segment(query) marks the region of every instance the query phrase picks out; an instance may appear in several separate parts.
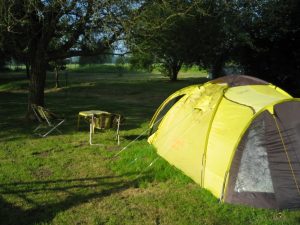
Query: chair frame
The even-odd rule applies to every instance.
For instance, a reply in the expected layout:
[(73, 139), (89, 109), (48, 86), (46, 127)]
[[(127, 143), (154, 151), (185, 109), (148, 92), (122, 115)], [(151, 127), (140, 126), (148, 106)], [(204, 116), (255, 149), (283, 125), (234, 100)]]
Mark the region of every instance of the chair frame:
[[(34, 133), (42, 137), (45, 137), (54, 131), (56, 131), (61, 134), (63, 133), (57, 128), (66, 120), (62, 118), (61, 118), (49, 110), (41, 106), (40, 106), (33, 104), (32, 103), (31, 107), (37, 120), (38, 120), (39, 124), (34, 130)], [(50, 128), (46, 133), (37, 133), (38, 129), (39, 130), (43, 128)], [(51, 119), (47, 114), (51, 114), (51, 115), (56, 118)], [(53, 123), (53, 121), (57, 121), (57, 123)]]

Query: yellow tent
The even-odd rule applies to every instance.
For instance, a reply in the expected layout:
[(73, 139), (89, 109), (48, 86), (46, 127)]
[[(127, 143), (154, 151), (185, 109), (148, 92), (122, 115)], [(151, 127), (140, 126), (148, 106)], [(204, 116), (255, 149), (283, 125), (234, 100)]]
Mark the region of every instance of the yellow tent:
[(284, 91), (277, 87), (264, 81), (248, 76), (227, 76), (206, 83), (202, 85), (195, 85), (179, 90), (166, 99), (158, 109), (150, 123), (151, 131), (148, 141), (157, 148), (157, 152), (171, 164), (177, 167), (201, 186), (209, 190), (222, 201), (266, 208), (300, 208), (300, 100), (292, 97)]

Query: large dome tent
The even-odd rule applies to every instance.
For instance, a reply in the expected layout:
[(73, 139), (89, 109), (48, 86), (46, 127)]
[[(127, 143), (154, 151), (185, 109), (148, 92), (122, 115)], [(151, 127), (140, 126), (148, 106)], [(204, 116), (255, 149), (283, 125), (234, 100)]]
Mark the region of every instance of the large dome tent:
[(176, 92), (167, 98), (157, 110), (150, 123), (151, 131), (148, 141), (156, 147), (158, 153), (170, 163), (181, 170), (202, 187), (208, 189), (215, 196), (225, 202), (248, 205), (263, 208), (291, 209), (300, 207), (300, 100), (293, 97), (281, 89), (265, 81), (249, 76), (226, 76), (200, 85), (189, 86)]

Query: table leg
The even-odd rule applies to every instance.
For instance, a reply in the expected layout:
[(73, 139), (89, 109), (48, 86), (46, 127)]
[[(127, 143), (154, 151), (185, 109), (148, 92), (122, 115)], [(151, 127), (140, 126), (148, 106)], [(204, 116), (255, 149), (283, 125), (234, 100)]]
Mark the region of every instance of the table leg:
[(117, 142), (119, 146), (120, 144), (120, 140), (119, 133), (120, 125), (121, 115), (119, 115), (117, 121)]
[(78, 115), (77, 124), (77, 130), (79, 130), (80, 120), (80, 115)]
[(94, 125), (90, 124), (90, 129), (89, 142), (91, 146), (92, 144), (92, 129), (93, 131), (92, 126)]
[(94, 120), (94, 116), (93, 114), (91, 120), (92, 130), (92, 134), (94, 134), (95, 126)]

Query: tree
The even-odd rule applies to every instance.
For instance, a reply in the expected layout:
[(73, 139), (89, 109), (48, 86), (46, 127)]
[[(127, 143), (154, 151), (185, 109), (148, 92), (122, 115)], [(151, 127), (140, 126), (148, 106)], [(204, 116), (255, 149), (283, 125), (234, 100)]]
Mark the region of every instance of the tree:
[(172, 80), (176, 80), (179, 70), (183, 64), (188, 65), (197, 64), (204, 68), (211, 69), (214, 76), (220, 75), (224, 64), (228, 57), (228, 53), (232, 47), (233, 38), (230, 35), (230, 30), (227, 22), (224, 17), (230, 14), (226, 1), (207, 1), (203, 0), (187, 1), (178, 0), (176, 1), (166, 0), (162, 1), (150, 1), (145, 4), (143, 11), (135, 22), (135, 25), (129, 38), (130, 42), (129, 45), (134, 55), (144, 55), (145, 60), (151, 56), (155, 63), (161, 64), (163, 69)]
[(240, 17), (244, 27), (240, 29), (240, 33), (247, 33), (249, 38), (249, 42), (239, 42), (233, 53), (234, 58), (244, 66), (246, 73), (255, 75), (267, 80), (290, 88), (298, 82), (299, 86), (300, 60), (300, 46), (299, 42), (300, 34), (300, 2), (296, 0), (289, 0), (285, 1), (281, 0), (270, 0), (266, 1), (253, 1), (246, 4), (240, 2), (239, 6), (240, 12)]
[(0, 52), (0, 71), (4, 70), (5, 66), (6, 63), (8, 59), (5, 53), (1, 51)]
[(78, 1), (72, 0), (2, 0), (0, 3), (0, 38), (1, 46), (10, 46), (12, 55), (29, 62), (30, 68), (29, 97), (29, 105), (33, 103), (39, 105), (44, 105), (44, 93), (46, 74), (46, 65), (51, 61), (68, 58), (73, 56), (94, 55), (100, 54), (110, 49), (113, 43), (121, 36), (124, 31), (124, 24), (130, 17), (133, 1), (131, 0), (113, 0), (109, 1), (101, 0), (82, 0)]
[(145, 66), (149, 67), (150, 58), (153, 62), (161, 65), (163, 69), (170, 78), (173, 81), (177, 80), (178, 73), (183, 63), (183, 59), (184, 59), (188, 42), (182, 40), (186, 34), (181, 30), (185, 27), (181, 24), (185, 22), (185, 18), (183, 15), (192, 4), (187, 1), (181, 1), (177, 0), (175, 1), (145, 1), (144, 5), (140, 8), (144, 9), (139, 16), (134, 22), (133, 28), (127, 37), (128, 39), (127, 44), (133, 55), (132, 60), (139, 58), (143, 60), (135, 60), (136, 65), (141, 65), (145, 64)]
[(145, 70), (149, 72), (151, 72), (153, 69), (154, 60), (152, 56), (149, 54), (137, 52), (133, 52), (135, 53), (133, 55), (132, 53), (129, 59), (129, 62), (131, 69), (140, 70)]

